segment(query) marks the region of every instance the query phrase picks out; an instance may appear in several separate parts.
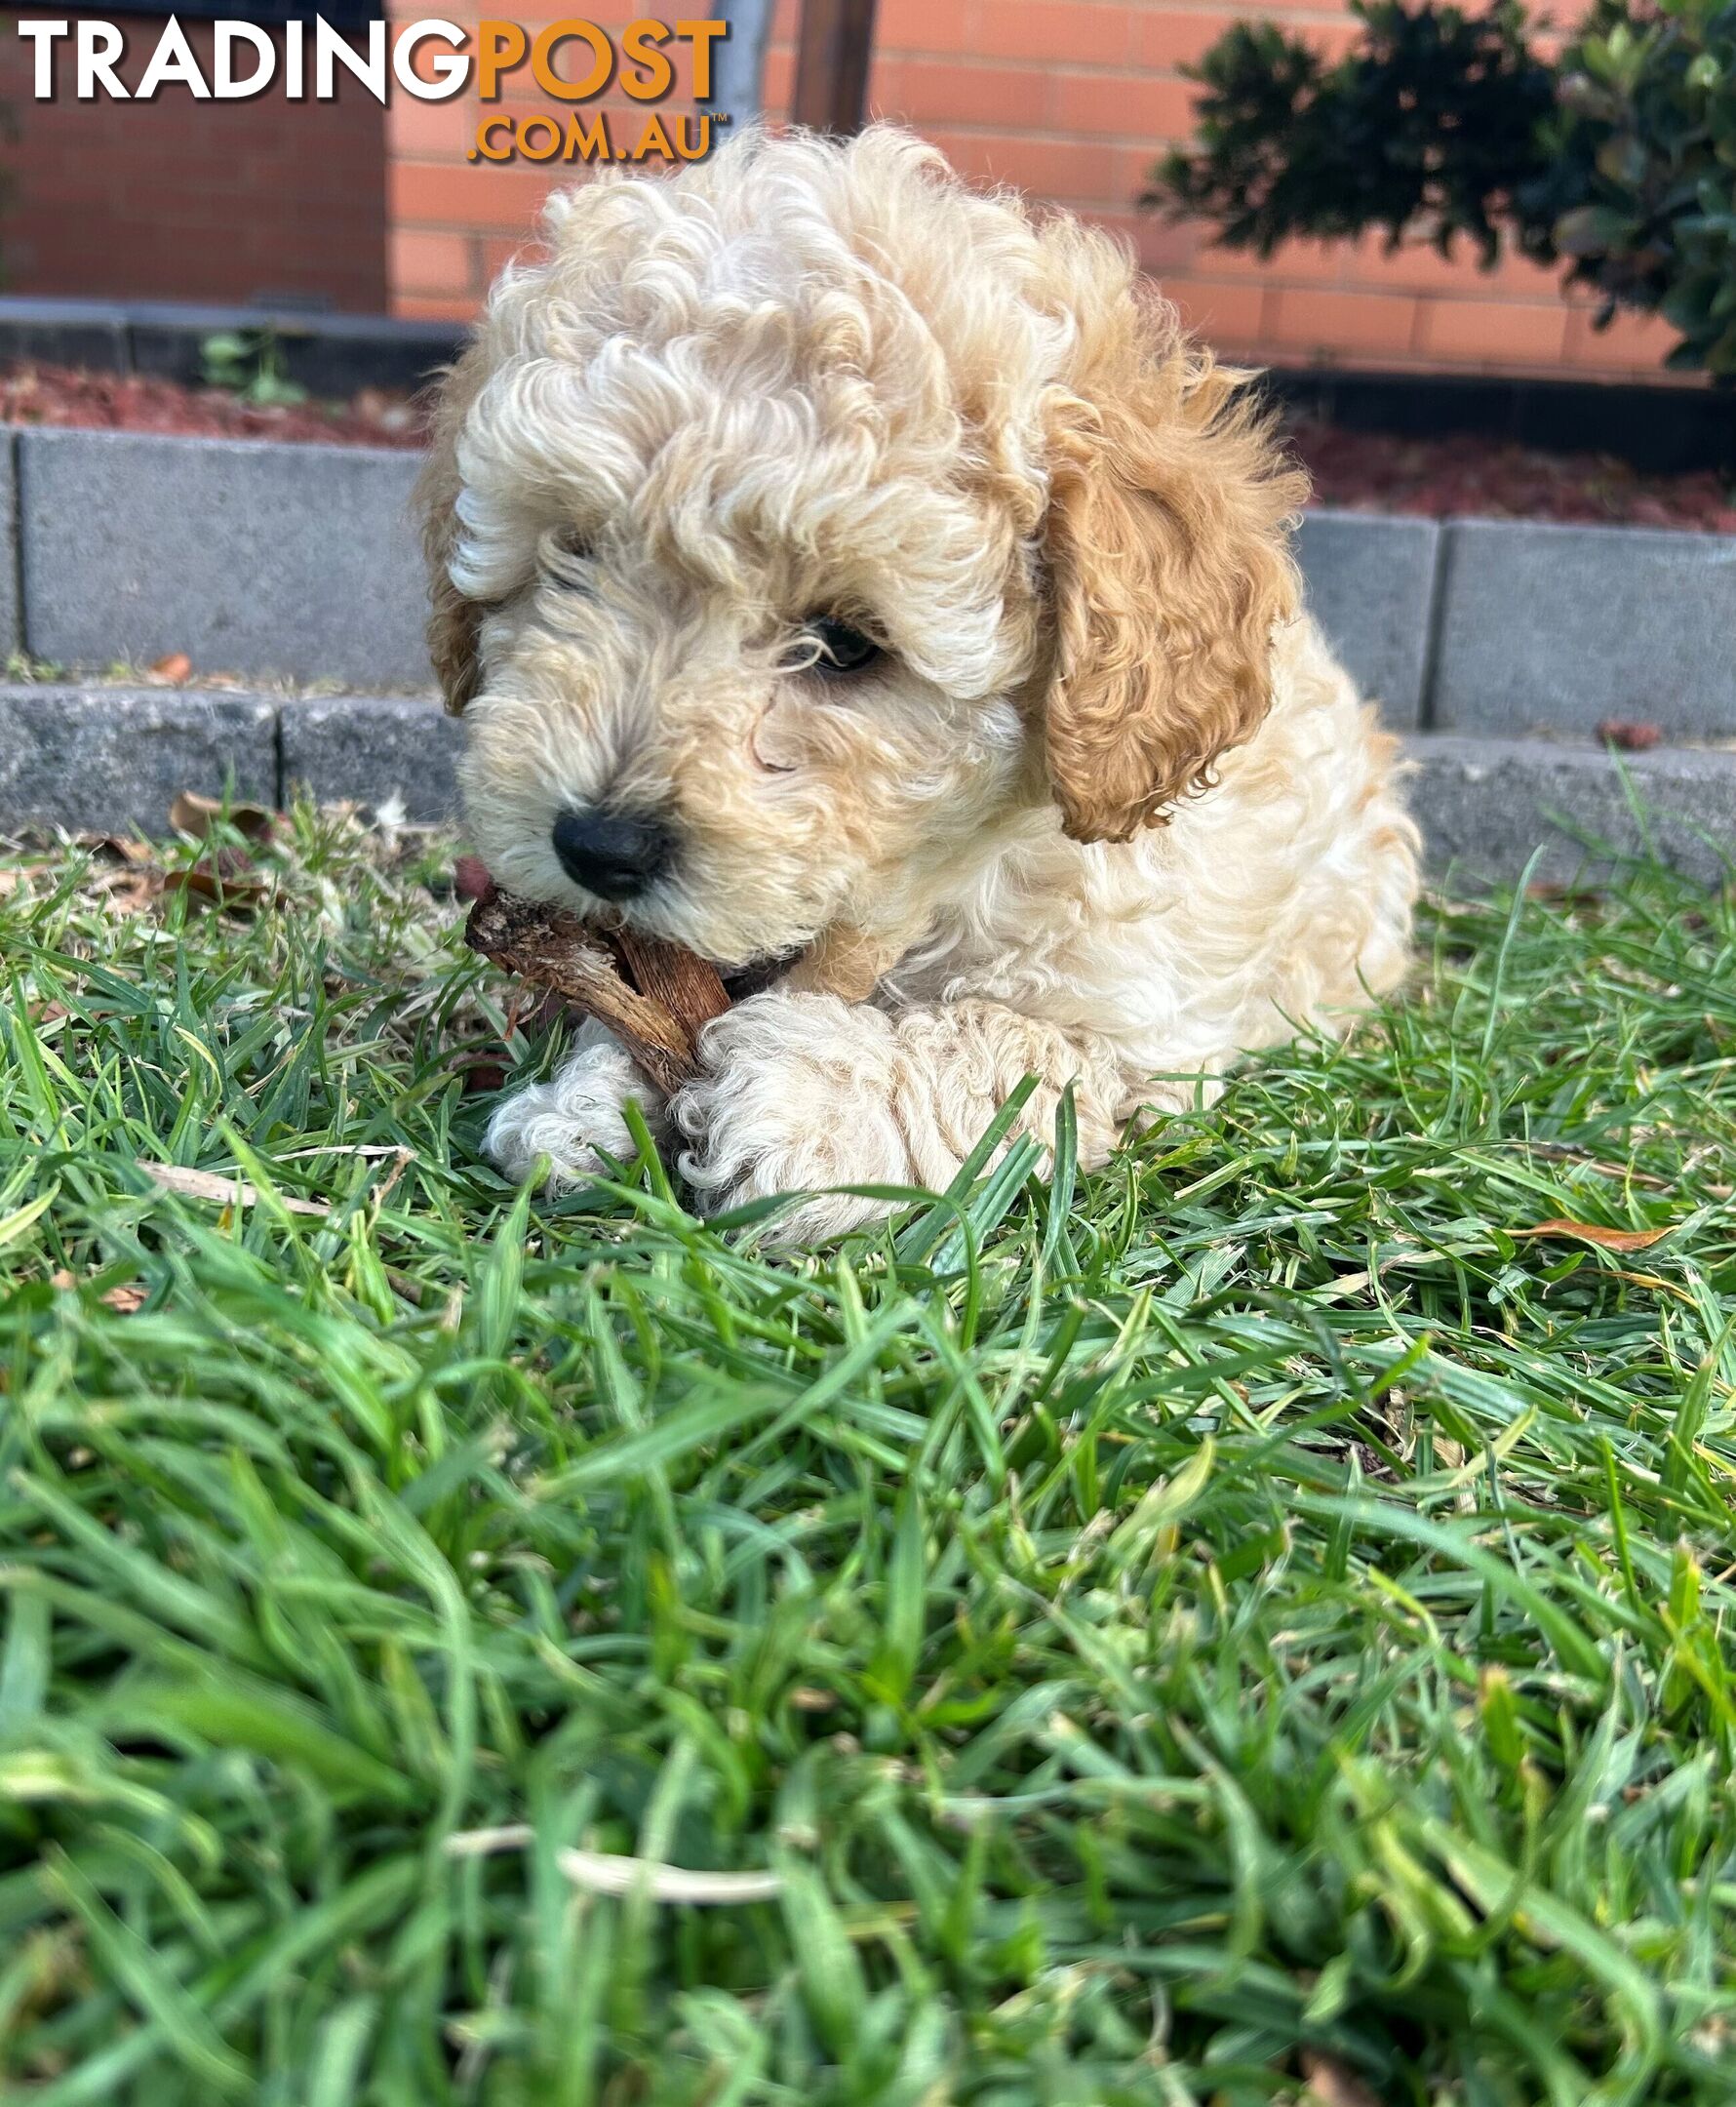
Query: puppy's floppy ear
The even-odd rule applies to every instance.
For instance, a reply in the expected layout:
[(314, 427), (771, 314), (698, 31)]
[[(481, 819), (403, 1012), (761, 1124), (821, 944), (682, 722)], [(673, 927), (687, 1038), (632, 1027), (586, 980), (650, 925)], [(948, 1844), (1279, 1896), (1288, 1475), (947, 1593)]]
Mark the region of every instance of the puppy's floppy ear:
[(451, 563), (460, 535), (456, 509), (461, 484), (456, 458), (457, 438), (467, 413), (484, 379), (480, 347), (473, 345), (460, 357), (442, 381), (432, 420), (429, 450), (413, 499), (420, 522), (422, 549), (428, 570), (430, 609), (426, 631), (430, 656), (449, 713), (459, 714), (475, 693), (481, 677), (478, 638), (485, 608), (460, 593), (451, 578)]
[(1256, 731), (1270, 704), (1270, 649), (1274, 625), (1294, 614), (1297, 594), (1285, 525), (1306, 497), (1306, 478), (1285, 463), (1242, 380), (1186, 341), (1166, 304), (1144, 305), (1124, 285), (1106, 312), (1079, 316), (1083, 355), (1072, 390), (1057, 403), (1050, 426), (1050, 497), (1044, 533), (1056, 617), (1056, 654), (1046, 722), (1047, 770), (1068, 836), (1081, 841), (1124, 841), (1187, 793), (1209, 784), (1214, 760)]

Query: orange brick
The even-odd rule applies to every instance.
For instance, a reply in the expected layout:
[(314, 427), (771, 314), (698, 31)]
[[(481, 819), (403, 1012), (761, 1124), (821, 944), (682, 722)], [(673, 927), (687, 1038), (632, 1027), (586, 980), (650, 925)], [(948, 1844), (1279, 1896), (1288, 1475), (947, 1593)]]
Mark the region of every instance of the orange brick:
[[(1000, 56), (1021, 56), (1017, 54), (1003, 54), (992, 38), (979, 38), (973, 17), (976, 11), (962, 0), (881, 0), (875, 15), (874, 41), (876, 53), (888, 55), (991, 53)], [(996, 0), (988, 0), (987, 13), (996, 13)], [(793, 20), (798, 10), (793, 0), (788, 10)]]
[(1565, 337), (1566, 311), (1558, 301), (1543, 306), (1491, 300), (1440, 298), (1424, 300), (1418, 348), (1431, 358), (1490, 365), (1553, 365), (1560, 362)]
[(1140, 67), (1170, 70), (1196, 62), (1226, 31), (1237, 17), (1233, 10), (1159, 9), (1136, 17), (1133, 60)]
[(391, 230), (389, 251), (390, 282), (395, 291), (430, 295), (469, 295), (475, 288), (473, 244), (469, 237), (399, 225)]
[(469, 98), (459, 98), (451, 102), (427, 103), (398, 93), (388, 102), (385, 117), (388, 150), (394, 155), (456, 161), (461, 159), (473, 139), (478, 105)]
[(1024, 67), (948, 62), (926, 59), (913, 61), (883, 58), (873, 66), (869, 102), (876, 113), (906, 123), (986, 124), (1004, 127), (1039, 126), (1046, 115), (1050, 80), (1045, 71)]
[(1343, 244), (1298, 239), (1282, 245), (1269, 259), (1261, 258), (1256, 251), (1224, 249), (1214, 253), (1214, 274), (1227, 279), (1247, 278), (1281, 284), (1307, 287), (1338, 285), (1344, 278), (1349, 264), (1349, 250)]
[(1368, 235), (1354, 243), (1341, 245), (1340, 253), (1347, 258), (1344, 283), (1372, 290), (1397, 289), (1476, 298), (1514, 297), (1541, 301), (1558, 297), (1558, 272), (1514, 253), (1501, 255), (1491, 269), (1481, 267), (1479, 251), (1465, 239), (1456, 240), (1448, 258), (1442, 258), (1430, 242), (1408, 241), (1389, 256), (1382, 236)]
[(388, 169), (387, 209), (390, 222), (500, 231), (529, 227), (546, 196), (561, 181), (561, 172), (511, 165), (444, 166), (426, 163), (398, 161)]
[[(1133, 17), (1127, 7), (1087, 4), (1089, 0), (985, 0), (979, 13), (976, 47), (984, 56), (1048, 60), (1093, 66), (1121, 68), (1130, 57)], [(948, 0), (933, 0), (936, 6), (945, 6)]]
[(1203, 233), (1196, 225), (1171, 223), (1161, 216), (1146, 212), (1102, 210), (1090, 214), (1092, 220), (1129, 245), (1136, 255), (1142, 271), (1161, 280), (1169, 272), (1185, 272), (1191, 268), (1203, 245)]
[(762, 99), (765, 111), (769, 116), (781, 117), (787, 115), (793, 95), (795, 70), (795, 53), (787, 47), (769, 49), (767, 55), (762, 84)]
[(1080, 203), (1123, 204), (1125, 200), (1116, 192), (1121, 163), (1117, 149), (1097, 141), (1046, 139), (1027, 136), (971, 134), (926, 128), (926, 135), (944, 152), (962, 174), (978, 182), (1008, 182), (1037, 196)]
[(1191, 131), (1195, 87), (1182, 81), (1069, 71), (1055, 81), (1054, 123), (1058, 131), (1150, 141), (1154, 149), (1160, 144), (1187, 137)]
[(546, 258), (546, 252), (532, 235), (518, 238), (490, 235), (484, 235), (480, 244), (483, 284), (492, 285), (508, 263), (516, 260), (533, 262)]
[(1268, 297), (1260, 287), (1244, 284), (1226, 284), (1189, 278), (1164, 280), (1164, 294), (1176, 303), (1188, 328), (1216, 347), (1243, 349), (1263, 341), (1263, 311)]
[(406, 295), (393, 296), (390, 311), (397, 317), (414, 319), (467, 321), (476, 313), (480, 301), (474, 297)]
[(1325, 357), (1341, 352), (1399, 354), (1411, 348), (1418, 302), (1412, 297), (1285, 289), (1276, 292), (1266, 314), (1266, 331), (1275, 343)]
[(1663, 373), (1662, 362), (1678, 338), (1677, 333), (1659, 318), (1631, 311), (1619, 312), (1601, 333), (1594, 327), (1596, 304), (1583, 304), (1569, 309), (1564, 353), (1565, 360), (1578, 371), (1630, 374), (1637, 372), (1659, 380), (1676, 378)]

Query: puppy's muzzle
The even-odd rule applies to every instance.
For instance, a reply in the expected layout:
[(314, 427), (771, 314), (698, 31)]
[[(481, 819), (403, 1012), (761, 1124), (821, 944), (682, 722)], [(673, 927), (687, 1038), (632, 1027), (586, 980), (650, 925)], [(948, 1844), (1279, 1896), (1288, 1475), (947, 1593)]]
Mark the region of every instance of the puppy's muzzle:
[(563, 812), (555, 818), (551, 831), (552, 846), (564, 871), (579, 887), (601, 898), (618, 902), (638, 897), (667, 869), (674, 855), (675, 840), (671, 826), (655, 815), (591, 810)]

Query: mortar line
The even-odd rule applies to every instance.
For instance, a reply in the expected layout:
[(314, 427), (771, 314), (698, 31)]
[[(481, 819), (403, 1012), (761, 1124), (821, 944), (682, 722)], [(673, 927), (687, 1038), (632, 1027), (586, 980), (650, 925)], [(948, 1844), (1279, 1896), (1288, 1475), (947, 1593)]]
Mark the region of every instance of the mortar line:
[(1451, 568), (1451, 550), (1456, 540), (1456, 523), (1449, 520), (1440, 522), (1430, 569), (1428, 597), (1425, 610), (1423, 661), (1418, 705), (1418, 732), (1431, 733), (1438, 731), (1437, 689), (1440, 649)]

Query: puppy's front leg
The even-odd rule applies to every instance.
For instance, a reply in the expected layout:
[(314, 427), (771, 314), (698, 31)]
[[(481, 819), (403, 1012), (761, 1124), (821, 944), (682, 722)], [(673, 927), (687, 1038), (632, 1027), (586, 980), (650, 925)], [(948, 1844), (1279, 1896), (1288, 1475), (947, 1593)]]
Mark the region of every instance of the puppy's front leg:
[[(1019, 1115), (1018, 1129), (1050, 1140), (1056, 1102), (1068, 1083), (1075, 1086), (1081, 1159), (1100, 1163), (1115, 1144), (1123, 1104), (1134, 1094), (1112, 1047), (1092, 1034), (1072, 1034), (993, 1002), (969, 1000), (889, 1014), (826, 995), (776, 990), (746, 1000), (703, 1028), (699, 1075), (670, 1101), (671, 1122), (692, 1144), (680, 1166), (707, 1209), (715, 1213), (772, 1193), (848, 1183), (893, 1183), (944, 1187), (1006, 1098), (1030, 1072), (1041, 1081)], [(883, 1202), (830, 1193), (778, 1217), (772, 1233), (784, 1242), (804, 1242), (834, 1235), (887, 1210)]]
[(548, 1159), (547, 1190), (556, 1194), (586, 1182), (602, 1170), (602, 1152), (621, 1161), (631, 1160), (637, 1149), (621, 1109), (630, 1097), (640, 1102), (653, 1135), (663, 1133), (663, 1108), (659, 1093), (613, 1038), (592, 1019), (581, 1026), (568, 1059), (549, 1081), (526, 1087), (508, 1098), (493, 1114), (483, 1143), (488, 1156), (505, 1175), (521, 1183), (530, 1177), (539, 1157)]

